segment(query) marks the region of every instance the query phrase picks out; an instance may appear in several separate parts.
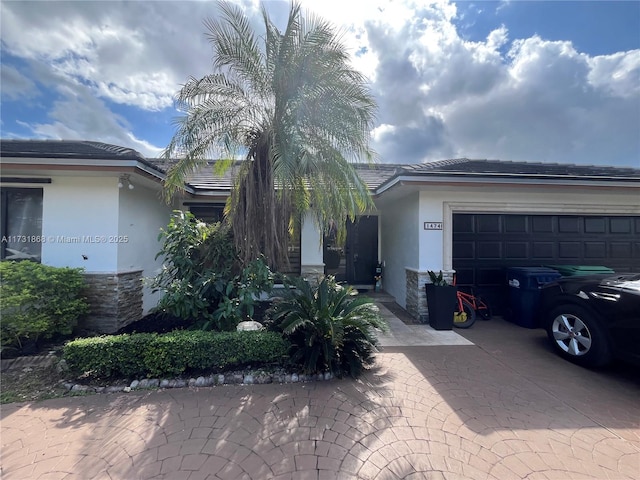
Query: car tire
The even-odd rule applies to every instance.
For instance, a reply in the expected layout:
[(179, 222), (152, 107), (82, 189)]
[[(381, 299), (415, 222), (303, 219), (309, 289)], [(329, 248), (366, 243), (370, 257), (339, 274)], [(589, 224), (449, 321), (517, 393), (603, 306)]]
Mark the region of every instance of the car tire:
[(576, 364), (587, 367), (601, 367), (611, 362), (612, 358), (610, 342), (605, 331), (600, 325), (595, 314), (578, 305), (566, 304), (553, 309), (547, 319), (546, 328), (551, 345), (560, 356)]

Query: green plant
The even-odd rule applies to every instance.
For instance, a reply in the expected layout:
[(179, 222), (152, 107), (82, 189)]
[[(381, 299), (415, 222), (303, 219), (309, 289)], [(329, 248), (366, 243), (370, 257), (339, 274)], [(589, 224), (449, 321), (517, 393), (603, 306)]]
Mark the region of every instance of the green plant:
[[(274, 276), (265, 261), (264, 257), (260, 256), (243, 269), (241, 274), (228, 282), (218, 307), (213, 313), (212, 317), (218, 330), (231, 330), (240, 322), (253, 316), (257, 299), (262, 292), (270, 292), (273, 287)], [(208, 321), (202, 328), (208, 330)]]
[(202, 319), (212, 319), (211, 311), (217, 306), (227, 287), (227, 283), (235, 268), (236, 256), (229, 228), (220, 222), (210, 225), (198, 221), (191, 212), (174, 211), (167, 228), (160, 232), (158, 240), (163, 242), (161, 249), (156, 258), (163, 256), (165, 261), (161, 272), (153, 279), (152, 286), (153, 291), (163, 291), (164, 294), (158, 305), (157, 309), (181, 318), (197, 320)]
[(216, 332), (194, 331), (175, 331), (167, 334), (130, 334), (87, 338), (70, 341), (64, 346), (63, 355), (72, 373), (97, 378), (103, 378), (123, 376), (130, 378), (135, 377), (158, 377), (179, 375), (186, 372), (209, 371), (221, 371), (225, 369), (247, 365), (283, 363), (289, 344), (276, 332)]
[(380, 315), (376, 306), (370, 299), (357, 296), (357, 291), (350, 286), (346, 287), (337, 284), (334, 277), (329, 276), (323, 278), (315, 288), (308, 281), (297, 279), (293, 280), (283, 299), (276, 301), (270, 312), (273, 323), (268, 327), (281, 331), (291, 342), (290, 357), (293, 364), (301, 366), (306, 373), (316, 373), (328, 370), (340, 377), (344, 375), (359, 376), (365, 367), (372, 364), (374, 353), (378, 344), (375, 329), (386, 331), (388, 327)]
[(427, 271), (429, 277), (431, 282), (434, 286), (445, 286), (449, 285), (445, 278), (444, 277), (442, 270), (441, 269), (437, 275), (432, 271)]
[(22, 349), (25, 342), (51, 338), (55, 335), (70, 335), (80, 316), (88, 312), (88, 304), (82, 294), (85, 284), (81, 269), (52, 267), (29, 261), (2, 261), (0, 265), (0, 314), (2, 318), (0, 325), (0, 337), (2, 349), (11, 348)]
[(273, 275), (262, 256), (255, 259), (239, 272), (237, 260), (229, 227), (222, 223), (208, 225), (198, 221), (190, 212), (175, 211), (166, 229), (161, 231), (158, 239), (163, 241), (163, 246), (157, 256), (165, 256), (165, 265), (152, 284), (154, 291), (163, 290), (164, 294), (156, 309), (184, 319), (192, 319), (194, 327), (205, 330), (233, 330), (238, 323), (253, 315), (256, 300), (263, 291), (269, 292), (273, 285)]

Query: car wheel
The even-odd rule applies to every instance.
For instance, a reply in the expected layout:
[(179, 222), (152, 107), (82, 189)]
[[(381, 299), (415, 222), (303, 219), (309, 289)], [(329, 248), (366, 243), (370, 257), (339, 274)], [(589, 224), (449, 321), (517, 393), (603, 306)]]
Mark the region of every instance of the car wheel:
[(608, 364), (612, 358), (610, 344), (605, 332), (596, 319), (595, 315), (582, 307), (575, 305), (565, 305), (554, 309), (549, 316), (547, 324), (547, 333), (550, 341), (555, 350), (563, 357), (579, 365), (590, 367), (599, 367)]

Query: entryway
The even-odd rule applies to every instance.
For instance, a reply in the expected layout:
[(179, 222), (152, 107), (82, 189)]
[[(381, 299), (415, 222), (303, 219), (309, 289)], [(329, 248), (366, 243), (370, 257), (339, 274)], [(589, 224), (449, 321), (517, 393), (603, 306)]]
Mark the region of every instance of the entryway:
[(336, 280), (353, 285), (373, 287), (374, 283), (375, 268), (378, 261), (378, 216), (359, 216), (355, 222), (348, 221), (346, 227), (346, 241), (343, 246), (337, 244), (335, 233), (330, 229), (324, 240), (324, 252), (325, 274), (334, 275)]

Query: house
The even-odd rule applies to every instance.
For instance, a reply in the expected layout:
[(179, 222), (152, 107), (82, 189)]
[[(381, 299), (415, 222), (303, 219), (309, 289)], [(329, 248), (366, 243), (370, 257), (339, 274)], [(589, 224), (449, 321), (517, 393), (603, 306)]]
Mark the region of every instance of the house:
[[(505, 270), (507, 266), (569, 264), (605, 265), (620, 272), (640, 271), (640, 168), (627, 168), (482, 160), (458, 159), (413, 165), (405, 164), (358, 165), (358, 169), (371, 191), (377, 208), (347, 226), (346, 245), (335, 245), (328, 229), (327, 236), (311, 221), (306, 220), (291, 250), (292, 272), (307, 276), (324, 273), (335, 274), (338, 279), (370, 289), (377, 264), (381, 264), (384, 290), (417, 319), (426, 317), (425, 285), (428, 270), (443, 270), (450, 279), (455, 271), (459, 284), (477, 286), (498, 308), (507, 290)], [(93, 310), (91, 328), (109, 332), (138, 319), (158, 302), (142, 279), (154, 276), (162, 264), (154, 258), (159, 248), (157, 236), (173, 209), (187, 209), (203, 220), (219, 219), (232, 185), (232, 173), (218, 178), (207, 166), (187, 179), (184, 194), (168, 205), (160, 196), (167, 167), (163, 160), (148, 159), (131, 149), (96, 142), (68, 141), (5, 140), (0, 145), (2, 161), (2, 258), (30, 257), (55, 266), (85, 267)]]
[(52, 266), (83, 267), (89, 287), (87, 293), (92, 312), (85, 327), (99, 331), (112, 332), (127, 324), (140, 319), (144, 313), (157, 304), (158, 299), (143, 282), (143, 278), (153, 276), (162, 263), (154, 258), (159, 249), (157, 238), (159, 229), (166, 226), (172, 209), (179, 205), (167, 205), (161, 198), (163, 171), (131, 149), (94, 142), (70, 141), (37, 141), (5, 140), (0, 143), (1, 160), (2, 258), (31, 258)]

